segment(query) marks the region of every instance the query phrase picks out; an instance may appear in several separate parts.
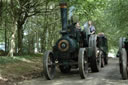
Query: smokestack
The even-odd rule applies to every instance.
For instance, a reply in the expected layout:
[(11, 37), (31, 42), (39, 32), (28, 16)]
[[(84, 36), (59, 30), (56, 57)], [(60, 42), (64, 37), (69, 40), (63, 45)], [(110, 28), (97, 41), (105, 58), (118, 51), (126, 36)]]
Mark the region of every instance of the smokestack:
[(62, 31), (66, 31), (67, 29), (67, 3), (63, 2), (60, 3), (61, 16), (62, 27)]

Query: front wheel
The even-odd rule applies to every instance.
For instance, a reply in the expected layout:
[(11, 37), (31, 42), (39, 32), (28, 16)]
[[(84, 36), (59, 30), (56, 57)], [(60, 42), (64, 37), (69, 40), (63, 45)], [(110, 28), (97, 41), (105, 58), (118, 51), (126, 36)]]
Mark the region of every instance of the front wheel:
[(55, 74), (55, 62), (54, 57), (52, 51), (49, 51), (45, 52), (45, 53), (43, 57), (43, 71), (46, 78), (46, 79), (51, 80), (54, 78)]
[(79, 72), (82, 79), (85, 79), (87, 77), (88, 71), (88, 58), (85, 51), (85, 48), (80, 48), (78, 58), (78, 62)]

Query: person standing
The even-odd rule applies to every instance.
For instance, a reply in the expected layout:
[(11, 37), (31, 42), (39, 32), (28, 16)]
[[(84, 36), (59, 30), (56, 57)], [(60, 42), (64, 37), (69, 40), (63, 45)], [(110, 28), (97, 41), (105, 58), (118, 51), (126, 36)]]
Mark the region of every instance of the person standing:
[(91, 34), (95, 34), (96, 30), (92, 23), (92, 21), (88, 21), (88, 23), (90, 31)]

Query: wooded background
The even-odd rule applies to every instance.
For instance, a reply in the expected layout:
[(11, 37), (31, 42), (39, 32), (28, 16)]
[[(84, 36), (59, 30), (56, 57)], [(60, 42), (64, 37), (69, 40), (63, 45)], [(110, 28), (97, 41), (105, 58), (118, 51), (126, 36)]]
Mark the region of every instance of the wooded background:
[[(21, 55), (26, 54), (42, 53), (47, 50), (52, 48), (58, 38), (60, 37), (59, 32), (61, 29), (60, 15), (60, 11), (59, 4), (60, 0), (0, 0), (0, 44), (4, 44), (5, 46), (5, 52), (9, 55), (7, 56), (12, 56), (15, 54)], [(128, 5), (128, 0), (67, 0), (68, 6), (69, 7), (74, 6), (76, 10), (75, 10), (74, 14), (78, 16), (80, 21), (81, 26), (86, 22), (89, 20), (93, 21), (97, 31), (96, 30), (97, 33), (102, 32), (104, 32), (108, 39), (109, 43), (109, 49), (114, 49), (118, 48), (118, 42), (120, 37), (123, 36), (127, 36), (128, 14), (128, 9), (127, 11)]]

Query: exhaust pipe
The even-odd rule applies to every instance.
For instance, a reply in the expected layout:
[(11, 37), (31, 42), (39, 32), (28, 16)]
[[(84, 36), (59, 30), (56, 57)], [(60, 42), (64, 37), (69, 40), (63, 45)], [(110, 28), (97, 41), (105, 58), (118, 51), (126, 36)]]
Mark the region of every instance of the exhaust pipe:
[(60, 3), (61, 16), (62, 27), (62, 31), (67, 31), (67, 3), (63, 2)]

